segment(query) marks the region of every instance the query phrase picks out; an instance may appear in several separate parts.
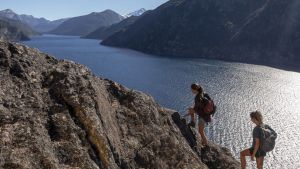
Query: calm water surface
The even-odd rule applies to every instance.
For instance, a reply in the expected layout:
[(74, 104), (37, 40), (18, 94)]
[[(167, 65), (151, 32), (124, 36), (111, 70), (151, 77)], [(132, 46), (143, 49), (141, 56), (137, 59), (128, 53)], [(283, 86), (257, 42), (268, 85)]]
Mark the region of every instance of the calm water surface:
[[(199, 82), (214, 99), (218, 107), (218, 111), (212, 124), (207, 128), (207, 132), (209, 139), (230, 149), (238, 160), (239, 151), (250, 146), (251, 142), (251, 131), (254, 126), (250, 121), (249, 112), (254, 110), (259, 109), (263, 112), (265, 118), (265, 122), (273, 127), (278, 133), (278, 138), (275, 150), (267, 155), (265, 164), (265, 168), (274, 169), (300, 169), (300, 73), (290, 72), (262, 66), (199, 59), (189, 58), (185, 59), (153, 56), (125, 49), (112, 48), (99, 45), (99, 41), (93, 40), (81, 39), (77, 37), (45, 35), (24, 43), (55, 56), (60, 59), (68, 59), (88, 66), (95, 74), (118, 82), (130, 88), (137, 89), (152, 95), (161, 105), (177, 110), (184, 114), (187, 107), (191, 105), (194, 97), (191, 93), (189, 87), (192, 82)], [(248, 161), (250, 168), (255, 166), (253, 162)]]

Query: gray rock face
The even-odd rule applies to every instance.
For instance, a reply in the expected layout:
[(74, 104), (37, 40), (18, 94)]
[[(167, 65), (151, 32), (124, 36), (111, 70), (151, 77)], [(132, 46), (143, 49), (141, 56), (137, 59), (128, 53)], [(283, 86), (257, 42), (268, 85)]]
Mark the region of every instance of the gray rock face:
[(112, 81), (95, 76), (84, 66), (66, 60), (59, 61), (48, 55), (28, 47), (1, 41), (0, 46), (0, 139), (0, 167), (7, 169), (74, 169), (123, 168), (160, 168), (165, 169), (172, 168), (197, 168), (201, 169), (212, 168), (238, 168), (239, 164), (226, 150), (214, 145), (205, 148), (201, 148), (200, 140), (191, 131), (174, 111), (159, 106), (151, 96), (127, 88)]

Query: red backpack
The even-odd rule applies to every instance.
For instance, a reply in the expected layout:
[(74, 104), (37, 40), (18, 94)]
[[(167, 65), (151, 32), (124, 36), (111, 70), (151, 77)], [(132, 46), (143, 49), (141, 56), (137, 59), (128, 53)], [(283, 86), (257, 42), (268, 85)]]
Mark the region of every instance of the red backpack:
[(214, 102), (206, 92), (204, 95), (204, 104), (203, 111), (206, 115), (207, 114), (214, 116), (214, 115), (216, 111), (216, 107), (214, 103)]

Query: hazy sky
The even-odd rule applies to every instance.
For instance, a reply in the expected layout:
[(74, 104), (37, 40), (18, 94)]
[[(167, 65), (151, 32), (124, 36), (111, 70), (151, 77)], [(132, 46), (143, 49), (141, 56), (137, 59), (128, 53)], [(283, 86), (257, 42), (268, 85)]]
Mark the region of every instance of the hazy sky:
[(133, 11), (137, 10), (141, 8), (149, 9), (153, 9), (164, 3), (169, 0), (0, 0), (0, 10), (6, 9), (8, 8), (19, 14), (28, 14), (32, 15), (36, 17), (44, 17), (51, 20), (68, 17), (83, 15), (93, 12), (98, 12), (102, 11), (106, 9), (111, 9), (117, 12), (122, 15), (124, 15)]

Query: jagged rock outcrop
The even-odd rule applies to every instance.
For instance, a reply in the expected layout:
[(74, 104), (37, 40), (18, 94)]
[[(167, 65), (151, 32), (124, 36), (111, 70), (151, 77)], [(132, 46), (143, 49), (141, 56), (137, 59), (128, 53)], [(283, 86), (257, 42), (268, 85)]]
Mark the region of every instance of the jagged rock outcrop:
[(59, 61), (49, 55), (41, 53), (37, 50), (25, 46), (0, 41), (0, 141), (0, 167), (6, 169), (73, 169), (122, 168), (188, 168), (197, 168), (201, 169), (210, 168), (238, 168), (239, 164), (226, 150), (214, 145), (201, 149), (200, 139), (194, 136), (179, 115), (168, 109), (159, 106), (151, 96), (127, 88), (112, 81), (95, 76), (84, 66), (66, 60)]
[(279, 67), (290, 67), (299, 70), (300, 64), (300, 30), (300, 1), (296, 0), (225, 0), (221, 1), (217, 0), (170, 0), (156, 9), (142, 16), (139, 20), (128, 27), (118, 32), (104, 40), (101, 44), (113, 46), (129, 48), (147, 53), (165, 56), (188, 57), (196, 57), (261, 64), (264, 64)]

